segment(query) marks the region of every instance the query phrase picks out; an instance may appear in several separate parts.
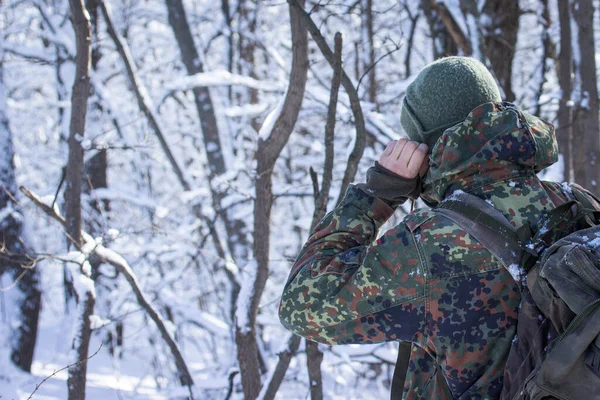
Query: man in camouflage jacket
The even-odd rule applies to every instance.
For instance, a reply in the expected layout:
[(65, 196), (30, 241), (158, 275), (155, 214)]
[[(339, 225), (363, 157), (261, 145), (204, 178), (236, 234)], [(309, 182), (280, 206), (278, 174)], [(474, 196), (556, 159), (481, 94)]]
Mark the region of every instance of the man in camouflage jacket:
[[(452, 221), (435, 212), (435, 206), (457, 191), (468, 192), (484, 199), (502, 213), (517, 228), (526, 222), (535, 227), (542, 213), (567, 200), (559, 184), (539, 181), (536, 173), (557, 161), (557, 146), (553, 126), (500, 100), (500, 95), (492, 77), (483, 65), (470, 58), (452, 57), (429, 64), (408, 88), (401, 115), (402, 125), (410, 140), (393, 141), (369, 173), (366, 184), (350, 186), (341, 204), (321, 220), (298, 256), (285, 286), (280, 307), (280, 319), (286, 328), (310, 340), (332, 345), (408, 341), (413, 344), (404, 389), (404, 399), (498, 399), (503, 386), (503, 370), (515, 334), (520, 295), (515, 278), (489, 251)], [(434, 209), (413, 211), (398, 225), (377, 239), (378, 231), (401, 201), (419, 196)], [(410, 148), (412, 157), (425, 158), (423, 153), (431, 149), (428, 165), (406, 173), (411, 158), (394, 153), (399, 146)]]

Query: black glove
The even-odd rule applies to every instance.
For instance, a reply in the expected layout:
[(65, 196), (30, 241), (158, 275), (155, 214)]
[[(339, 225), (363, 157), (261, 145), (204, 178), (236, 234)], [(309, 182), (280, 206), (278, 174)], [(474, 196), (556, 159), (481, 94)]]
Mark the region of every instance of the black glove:
[(398, 175), (381, 166), (377, 161), (367, 172), (367, 180), (366, 184), (362, 184), (356, 185), (362, 190), (371, 196), (381, 199), (393, 208), (397, 207), (409, 199), (418, 200), (422, 188), (422, 184), (420, 176), (410, 179)]

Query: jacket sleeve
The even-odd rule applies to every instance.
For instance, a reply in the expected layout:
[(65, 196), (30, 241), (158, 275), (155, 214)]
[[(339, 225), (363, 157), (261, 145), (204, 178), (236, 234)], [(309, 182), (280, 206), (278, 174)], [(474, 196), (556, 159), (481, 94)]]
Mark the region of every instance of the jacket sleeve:
[(395, 211), (381, 200), (370, 196), (355, 186), (350, 186), (339, 206), (322, 219), (298, 256), (284, 289), (279, 311), (282, 324), (289, 330), (308, 339), (329, 344), (374, 343), (395, 340), (416, 340), (418, 333), (423, 331), (425, 316), (425, 280), (414, 239), (404, 222), (389, 231), (375, 242), (379, 228)]

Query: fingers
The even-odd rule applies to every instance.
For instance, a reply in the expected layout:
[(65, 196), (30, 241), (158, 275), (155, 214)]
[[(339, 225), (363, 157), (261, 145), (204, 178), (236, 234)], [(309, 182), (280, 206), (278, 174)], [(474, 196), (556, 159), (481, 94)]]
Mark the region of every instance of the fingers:
[(388, 145), (378, 161), (383, 167), (405, 178), (411, 179), (420, 174), (424, 175), (428, 167), (428, 162), (427, 158), (428, 148), (426, 144), (421, 144), (402, 138), (396, 141), (393, 141)]
[(399, 159), (401, 155), (402, 152), (409, 141), (406, 139), (402, 138), (398, 140), (397, 140), (393, 150), (391, 154), (395, 159)]
[[(428, 148), (426, 144), (419, 144), (414, 142), (410, 142), (410, 143), (406, 145), (404, 150), (399, 161), (402, 163), (406, 162), (405, 172), (404, 176), (412, 178), (418, 175), (424, 160), (427, 155)], [(407, 151), (407, 146), (411, 145), (409, 149)]]
[(411, 158), (415, 151), (419, 145), (418, 143), (409, 141), (405, 145), (402, 151), (402, 152), (398, 158), (398, 161), (406, 166), (408, 166)]
[(383, 153), (382, 152), (382, 156), (389, 156), (393, 150), (397, 142), (398, 141), (394, 140), (387, 145)]

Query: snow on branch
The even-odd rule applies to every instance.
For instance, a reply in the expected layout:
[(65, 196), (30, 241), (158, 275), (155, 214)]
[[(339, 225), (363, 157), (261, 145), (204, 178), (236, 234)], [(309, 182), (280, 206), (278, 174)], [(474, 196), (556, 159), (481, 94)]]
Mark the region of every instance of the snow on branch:
[[(143, 292), (135, 274), (125, 259), (117, 253), (103, 246), (100, 241), (97, 241), (91, 236), (82, 230), (81, 234), (84, 245), (79, 249), (84, 253), (88, 249), (93, 253), (100, 257), (103, 261), (115, 267), (125, 278), (133, 291), (138, 303), (155, 323), (163, 339), (169, 348), (174, 358), (181, 384), (188, 387), (191, 395), (193, 383), (191, 375), (176, 342), (168, 330), (165, 323), (157, 312), (152, 306)], [(46, 204), (35, 194), (24, 187), (19, 187), (24, 195), (49, 216), (66, 228), (67, 224), (66, 220), (52, 208)]]
[(251, 315), (251, 302), (254, 295), (254, 283), (257, 277), (258, 267), (256, 260), (252, 260), (244, 267), (243, 271), (246, 275), (243, 280), (240, 292), (237, 299), (235, 319), (236, 317), (236, 324), (237, 328), (241, 333), (246, 334), (251, 331), (251, 321), (249, 321), (249, 315)]
[(185, 91), (200, 87), (236, 86), (243, 86), (254, 89), (270, 92), (283, 92), (284, 88), (281, 84), (270, 82), (265, 82), (246, 76), (234, 74), (226, 70), (215, 70), (215, 71), (196, 73), (197, 74), (177, 78), (169, 82), (165, 83), (165, 94), (160, 98), (163, 98), (176, 91)]

